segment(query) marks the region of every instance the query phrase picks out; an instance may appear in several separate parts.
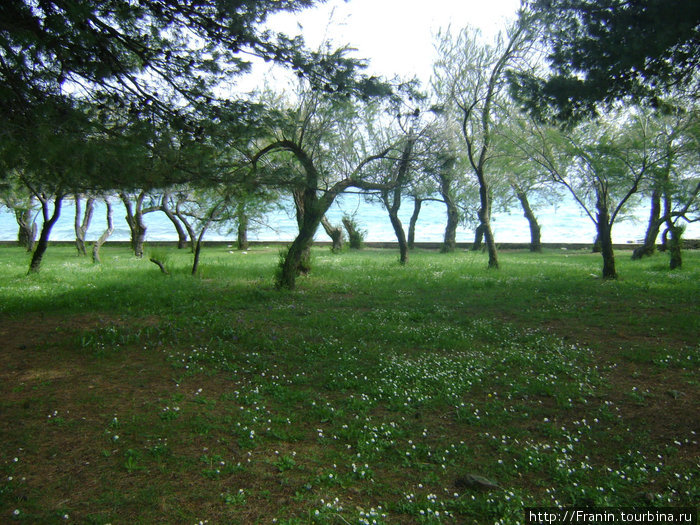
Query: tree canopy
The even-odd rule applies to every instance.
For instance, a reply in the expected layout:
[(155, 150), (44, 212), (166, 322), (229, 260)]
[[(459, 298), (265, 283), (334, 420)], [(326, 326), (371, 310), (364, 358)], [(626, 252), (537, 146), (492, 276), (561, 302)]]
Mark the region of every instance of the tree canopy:
[(521, 16), (533, 17), (540, 25), (540, 39), (547, 47), (547, 57), (551, 73), (544, 77), (528, 73), (511, 74), (511, 83), (514, 95), (530, 112), (540, 117), (568, 120), (595, 113), (597, 104), (627, 98), (654, 103), (670, 90), (682, 90), (697, 98), (699, 82), (698, 71), (700, 60), (700, 3), (694, 0), (531, 0)]

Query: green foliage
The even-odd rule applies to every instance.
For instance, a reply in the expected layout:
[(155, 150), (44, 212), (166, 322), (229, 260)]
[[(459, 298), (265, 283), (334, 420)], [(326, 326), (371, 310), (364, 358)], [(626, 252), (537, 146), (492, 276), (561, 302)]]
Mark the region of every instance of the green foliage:
[(521, 15), (523, 19), (534, 20), (542, 29), (540, 37), (549, 48), (549, 64), (553, 72), (548, 78), (538, 78), (528, 73), (511, 75), (511, 83), (514, 95), (531, 113), (542, 118), (554, 117), (559, 120), (579, 119), (596, 113), (599, 104), (629, 98), (657, 103), (670, 90), (685, 90), (690, 94), (697, 89), (698, 56), (696, 51), (700, 28), (700, 10), (695, 0), (628, 2), (621, 0), (537, 0), (528, 4), (528, 9)]

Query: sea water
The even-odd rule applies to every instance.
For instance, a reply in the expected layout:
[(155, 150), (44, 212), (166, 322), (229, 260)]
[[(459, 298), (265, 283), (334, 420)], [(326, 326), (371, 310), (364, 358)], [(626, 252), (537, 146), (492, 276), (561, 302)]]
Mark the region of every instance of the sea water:
[[(542, 204), (535, 209), (541, 228), (543, 243), (591, 243), (595, 236), (595, 227), (590, 217), (570, 198), (562, 198), (555, 204)], [(367, 231), (365, 240), (369, 242), (394, 242), (396, 238), (386, 211), (378, 202), (367, 202), (363, 196), (348, 194), (339, 196), (326, 215), (332, 224), (340, 225), (343, 215), (354, 216), (361, 230)], [(249, 236), (250, 241), (292, 241), (298, 232), (292, 203), (288, 200), (283, 206), (251, 222)], [(531, 240), (528, 223), (519, 207), (514, 206), (508, 211), (493, 212), (492, 227), (496, 241), (502, 243), (526, 243)], [(443, 241), (446, 222), (446, 209), (444, 203), (426, 200), (422, 207), (416, 227), (416, 242), (439, 242)], [(649, 212), (649, 207), (637, 206), (614, 224), (613, 241), (620, 244), (640, 242), (644, 235)], [(162, 212), (153, 212), (143, 216), (147, 228), (146, 241), (177, 241), (177, 234), (171, 222)], [(66, 199), (63, 204), (60, 217), (52, 231), (50, 240), (69, 241), (74, 239), (75, 206), (72, 199)], [(129, 241), (130, 236), (124, 206), (118, 198), (110, 198), (113, 209), (114, 231), (109, 240)], [(0, 241), (16, 241), (18, 227), (13, 213), (5, 208), (0, 207)], [(87, 241), (96, 240), (106, 228), (106, 207), (102, 201), (97, 201), (93, 217), (86, 236)], [(236, 234), (229, 225), (206, 232), (205, 241), (235, 241)], [(474, 224), (461, 224), (457, 231), (457, 242), (472, 242), (474, 237)], [(406, 199), (398, 213), (406, 231), (413, 209), (412, 201)], [(700, 237), (700, 223), (689, 224), (685, 234), (687, 239)], [(315, 240), (324, 241), (331, 240), (320, 227)], [(36, 221), (40, 229), (42, 221), (41, 212), (37, 212)]]

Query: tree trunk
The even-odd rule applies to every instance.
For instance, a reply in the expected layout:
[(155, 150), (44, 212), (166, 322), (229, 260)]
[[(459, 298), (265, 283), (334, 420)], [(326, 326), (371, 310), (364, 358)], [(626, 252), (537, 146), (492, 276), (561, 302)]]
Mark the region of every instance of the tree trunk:
[(332, 240), (332, 252), (338, 252), (342, 251), (343, 245), (343, 232), (341, 227), (337, 226), (333, 226), (324, 215), (321, 221), (321, 224), (326, 232)]
[(475, 230), (475, 236), (474, 241), (469, 251), (478, 251), (482, 249), (484, 237), (484, 229), (483, 224), (479, 223)]
[(422, 207), (423, 200), (416, 197), (414, 200), (414, 209), (410, 220), (408, 234), (408, 239), (407, 244), (409, 249), (413, 249), (415, 246), (415, 234), (417, 221)]
[(670, 269), (673, 270), (682, 267), (682, 235), (684, 231), (683, 227), (672, 224), (668, 224), (668, 229), (670, 236), (668, 240), (668, 249), (670, 256)]
[(40, 237), (35, 250), (32, 256), (28, 273), (38, 273), (40, 269), (41, 263), (45, 252), (47, 248), (51, 230), (59, 218), (62, 204), (63, 194), (56, 194), (54, 198), (54, 210), (52, 216), (49, 215), (48, 200), (44, 197), (41, 202), (44, 220), (41, 231)]
[(599, 233), (597, 233), (592, 246), (592, 253), (601, 253), (602, 251), (602, 243), (601, 238)]
[(603, 193), (603, 190), (598, 189), (596, 206), (597, 210), (597, 219), (596, 223), (597, 231), (597, 238), (600, 244), (601, 253), (603, 258), (603, 266), (602, 275), (604, 279), (616, 279), (617, 275), (615, 267), (615, 263), (612, 239), (610, 219), (607, 203), (607, 195)]
[(447, 208), (447, 221), (445, 229), (443, 244), (441, 250), (444, 253), (454, 252), (456, 248), (456, 232), (459, 222), (459, 211), (451, 198), (447, 198), (445, 201)]
[(452, 197), (451, 190), (452, 179), (446, 175), (440, 178), (440, 192), (447, 209), (447, 221), (445, 229), (443, 245), (440, 251), (444, 253), (454, 252), (456, 248), (456, 232), (460, 217), (459, 211)]
[(247, 250), (249, 246), (247, 232), (248, 234), (248, 217), (246, 213), (240, 208), (238, 214), (237, 239), (237, 244), (238, 250)]
[[(408, 247), (405, 234), (402, 223), (398, 215), (398, 210), (400, 202), (394, 202), (393, 205), (390, 205), (388, 192), (382, 192), (382, 199), (389, 215), (391, 223), (398, 241), (400, 253), (400, 264), (405, 265), (408, 260)], [(393, 199), (397, 199), (396, 192)]]
[(111, 204), (108, 199), (105, 199), (105, 202), (107, 210), (106, 212), (107, 228), (93, 246), (92, 255), (93, 263), (99, 264), (101, 261), (99, 254), (99, 252), (102, 246), (106, 241), (110, 237), (114, 230), (113, 219), (113, 212)]
[(478, 174), (480, 199), (479, 219), (483, 229), (484, 237), (487, 247), (489, 259), (488, 260), (488, 267), (492, 269), (498, 269), (499, 265), (495, 241), (490, 224), (491, 212), (491, 200), (488, 187), (485, 178), (482, 174)]
[(661, 242), (658, 248), (659, 252), (663, 252), (667, 251), (669, 245), (668, 236), (669, 232), (669, 228), (667, 227), (663, 232), (661, 238)]
[(310, 269), (309, 258), (310, 250), (314, 236), (323, 215), (316, 213), (313, 214), (309, 211), (299, 233), (291, 245), (285, 258), (281, 265), (277, 280), (278, 287), (290, 289), (294, 289), (297, 276), (303, 273), (307, 273)]
[(236, 238), (237, 245), (239, 250), (248, 250), (248, 219), (246, 216), (244, 221), (239, 219), (238, 224), (238, 228)]
[(160, 209), (161, 209), (172, 223), (178, 235), (178, 249), (184, 249), (188, 243), (188, 236), (180, 221), (173, 211), (170, 209), (169, 202), (170, 194), (166, 192), (163, 196)]
[(203, 240), (205, 234), (209, 227), (217, 216), (218, 211), (226, 202), (226, 200), (222, 200), (211, 209), (202, 227), (196, 242), (193, 261), (192, 272), (193, 277), (197, 274)]
[[(315, 190), (305, 189), (295, 189), (293, 193), (296, 211), (296, 216), (300, 236), (304, 227), (307, 211), (307, 207), (311, 207), (312, 205), (307, 206), (308, 203), (316, 202)], [(317, 223), (311, 238), (304, 246), (300, 255), (296, 270), (300, 274), (306, 274), (310, 272), (311, 268), (310, 264), (311, 258), (310, 252), (313, 240), (318, 225)], [(313, 192), (313, 197), (308, 196)]]
[(184, 226), (186, 228), (190, 241), (191, 252), (194, 253), (195, 249), (196, 239), (196, 234), (192, 226), (184, 215), (181, 211), (181, 206), (184, 200), (178, 199), (176, 206), (175, 214)]
[(398, 241), (400, 253), (400, 264), (405, 265), (408, 261), (408, 245), (406, 239), (405, 233), (401, 221), (396, 213), (392, 213), (394, 214), (390, 214), (390, 219), (396, 235)]
[(362, 249), (364, 236), (357, 226), (356, 222), (351, 218), (346, 216), (342, 218), (342, 222), (348, 234), (348, 238), (349, 244), (351, 249)]
[(122, 200), (124, 204), (127, 213), (126, 220), (131, 232), (131, 247), (136, 257), (141, 258), (143, 255), (143, 249), (146, 233), (146, 226), (143, 222), (143, 215), (142, 210), (143, 200), (146, 194), (142, 191), (138, 196), (134, 207), (132, 208), (131, 202), (125, 194), (120, 194)]
[(656, 250), (656, 242), (662, 222), (660, 221), (661, 207), (661, 192), (654, 188), (651, 197), (651, 207), (650, 216), (643, 245), (637, 248), (633, 251), (632, 260), (642, 259), (643, 257), (653, 255)]
[(396, 186), (391, 190), (383, 190), (381, 193), (382, 199), (389, 214), (391, 223), (398, 241), (400, 253), (400, 264), (405, 265), (408, 260), (408, 248), (405, 234), (403, 226), (398, 214), (400, 207), (403, 188), (409, 172), (409, 162), (411, 157), (413, 145), (415, 140), (411, 132), (402, 152), (402, 156), (399, 165), (396, 180)]
[(27, 252), (31, 252), (34, 247), (37, 231), (37, 227), (36, 223), (32, 218), (33, 212), (30, 205), (28, 209), (15, 210), (15, 215), (18, 226), (18, 246), (26, 248)]
[(542, 252), (541, 241), (541, 230), (536, 217), (529, 203), (529, 201), (525, 192), (521, 190), (516, 190), (516, 195), (520, 202), (523, 209), (525, 218), (528, 220), (531, 236), (530, 249), (531, 252)]
[(85, 240), (86, 234), (93, 216), (94, 208), (94, 198), (88, 196), (86, 203), (85, 213), (82, 215), (81, 206), (81, 199), (80, 195), (75, 195), (75, 220), (74, 227), (76, 238), (75, 242), (78, 255), (87, 256), (87, 252), (85, 244)]

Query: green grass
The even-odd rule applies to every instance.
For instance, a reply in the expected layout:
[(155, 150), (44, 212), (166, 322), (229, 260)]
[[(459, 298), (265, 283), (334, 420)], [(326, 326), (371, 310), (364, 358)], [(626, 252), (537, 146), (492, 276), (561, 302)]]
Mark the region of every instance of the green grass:
[[(683, 270), (670, 272), (664, 254), (637, 263), (618, 252), (618, 281), (600, 280), (600, 256), (579, 251), (502, 252), (500, 271), (487, 270), (485, 254), (415, 251), (404, 268), (392, 250), (368, 250), (338, 254), (315, 248), (311, 275), (299, 279), (296, 292), (275, 290), (273, 282), (279, 248), (256, 247), (244, 254), (221, 247), (205, 249), (198, 278), (190, 277), (191, 254), (162, 249), (170, 275), (123, 249), (105, 246), (100, 267), (74, 255), (72, 247), (50, 247), (40, 274), (26, 277), (27, 257), (19, 248), (0, 248), (0, 522), (158, 523), (403, 524), (524, 522), (524, 506), (696, 506), (700, 503), (697, 419), (700, 355), (700, 253), (686, 252)], [(482, 490), (463, 481), (468, 473), (487, 477), (501, 488)]]

